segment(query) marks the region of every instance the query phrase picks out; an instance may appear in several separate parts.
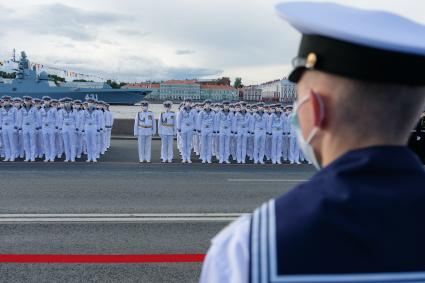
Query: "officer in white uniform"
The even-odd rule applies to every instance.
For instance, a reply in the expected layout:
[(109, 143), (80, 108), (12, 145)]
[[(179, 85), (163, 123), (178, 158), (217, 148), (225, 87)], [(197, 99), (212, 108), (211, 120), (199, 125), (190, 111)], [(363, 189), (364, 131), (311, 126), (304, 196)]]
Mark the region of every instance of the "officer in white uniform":
[(12, 98), (9, 96), (3, 96), (2, 98), (4, 102), (3, 108), (0, 109), (1, 130), (3, 143), (4, 147), (4, 151), (5, 159), (2, 161), (15, 161), (16, 149), (16, 134), (18, 130), (18, 115), (17, 110), (12, 104)]
[(21, 110), (22, 119), (21, 120), (22, 124), (18, 127), (22, 129), (22, 134), (25, 156), (25, 162), (35, 162), (36, 150), (36, 130), (39, 126), (38, 122), (39, 122), (37, 110), (32, 104), (32, 97), (24, 96), (24, 105)]
[(182, 163), (192, 163), (191, 158), (193, 135), (196, 125), (196, 115), (194, 111), (191, 106), (191, 99), (186, 99), (184, 107), (180, 111), (178, 117), (178, 123), (177, 127), (181, 137), (182, 147)]
[(247, 155), (250, 161), (253, 161), (254, 153), (253, 155), (254, 145), (254, 123), (253, 114), (256, 113), (257, 109), (256, 105), (255, 104), (253, 105), (247, 105), (247, 111), (249, 115), (249, 126), (248, 130), (247, 147)]
[(158, 132), (161, 138), (161, 158), (163, 163), (167, 162), (171, 163), (173, 159), (174, 154), (173, 149), (174, 136), (176, 135), (177, 129), (177, 116), (175, 112), (171, 111), (172, 105), (172, 101), (166, 101), (163, 103), (165, 111), (161, 113), (158, 122)]
[(216, 121), (214, 112), (211, 108), (211, 101), (207, 99), (204, 103), (204, 109), (199, 112), (197, 121), (198, 123), (197, 128), (201, 139), (200, 141), (201, 145), (201, 149), (200, 156), (203, 163), (212, 163), (213, 137), (213, 132), (215, 131), (216, 127), (215, 123)]
[(84, 131), (86, 139), (87, 153), (87, 158), (86, 162), (92, 162), (97, 163), (97, 135), (100, 131), (100, 123), (98, 113), (94, 99), (88, 99), (87, 101), (88, 105), (87, 110), (84, 110), (83, 120), (82, 124), (84, 125)]
[(268, 120), (268, 115), (264, 111), (264, 103), (257, 103), (258, 110), (253, 116), (253, 121), (254, 143), (254, 163), (260, 164), (264, 164), (265, 148), (267, 130)]
[(290, 115), (291, 111), (292, 113), (292, 106), (286, 106), (283, 108), (284, 112), (283, 114), (284, 120), (283, 136), (282, 143), (282, 158), (284, 162), (289, 162), (290, 136), (291, 126)]
[(44, 104), (40, 111), (42, 132), (44, 149), (45, 158), (44, 162), (54, 162), (56, 155), (56, 141), (55, 143), (56, 135), (57, 108), (51, 106), (51, 98), (47, 96), (42, 97)]
[(241, 105), (236, 105), (236, 113), (234, 119), (234, 128), (236, 136), (236, 158), (238, 164), (246, 164), (247, 148), (247, 141), (250, 134), (249, 133), (250, 120), (251, 120), (250, 116), (245, 107)]
[(83, 152), (83, 141), (84, 137), (83, 135), (84, 127), (83, 123), (84, 117), (84, 111), (82, 108), (82, 104), (81, 100), (75, 100), (73, 103), (73, 109), (75, 110), (76, 114), (76, 139), (75, 144), (76, 158), (81, 158), (81, 156)]
[(275, 105), (275, 111), (270, 115), (269, 122), (268, 131), (272, 133), (271, 150), (271, 159), (273, 164), (281, 164), (282, 152), (282, 147), (283, 131), (285, 124), (285, 119), (284, 115), (281, 110), (281, 105), (277, 104), (279, 105)]
[(42, 130), (41, 112), (40, 112), (42, 104), (42, 100), (38, 98), (34, 98), (33, 100), (35, 109), (36, 109), (37, 115), (37, 125), (35, 133), (36, 137), (36, 158), (42, 158), (44, 154), (43, 138), (42, 134)]
[(64, 98), (64, 108), (59, 111), (58, 113), (60, 129), (61, 129), (64, 143), (65, 158), (64, 162), (75, 162), (76, 154), (76, 149), (77, 121), (78, 123), (77, 111), (73, 109), (72, 104), (72, 100), (69, 98)]
[(292, 125), (291, 122), (293, 118), (294, 113), (290, 112), (288, 116), (290, 132), (289, 130), (289, 158), (290, 164), (301, 164), (300, 161), (300, 152), (299, 148), (295, 129)]
[(110, 105), (107, 103), (105, 103), (105, 129), (106, 133), (105, 138), (106, 147), (106, 151), (110, 148), (111, 144), (111, 137), (112, 129), (114, 121), (114, 118), (112, 113), (109, 109)]
[(223, 108), (217, 115), (216, 120), (219, 138), (219, 163), (221, 164), (225, 163), (230, 164), (229, 158), (230, 154), (230, 138), (233, 131), (233, 119), (234, 115), (230, 111), (230, 103), (227, 101), (223, 101)]
[(21, 98), (16, 96), (13, 100), (14, 104), (14, 106), (17, 110), (18, 124), (18, 130), (15, 134), (16, 143), (16, 147), (15, 158), (24, 158), (24, 146), (22, 128), (22, 106), (23, 102)]
[(142, 101), (141, 104), (142, 110), (136, 114), (134, 125), (134, 136), (138, 136), (138, 142), (139, 162), (141, 163), (145, 161), (149, 163), (151, 162), (151, 147), (152, 135), (156, 135), (156, 123), (154, 115), (148, 108), (149, 104), (147, 101)]
[[(56, 154), (58, 158), (62, 158), (62, 157), (64, 153), (64, 144), (60, 122), (59, 115), (57, 116), (56, 125)], [(58, 113), (64, 108), (64, 105), (63, 98), (62, 98), (58, 100), (53, 99), (51, 105), (57, 109)]]

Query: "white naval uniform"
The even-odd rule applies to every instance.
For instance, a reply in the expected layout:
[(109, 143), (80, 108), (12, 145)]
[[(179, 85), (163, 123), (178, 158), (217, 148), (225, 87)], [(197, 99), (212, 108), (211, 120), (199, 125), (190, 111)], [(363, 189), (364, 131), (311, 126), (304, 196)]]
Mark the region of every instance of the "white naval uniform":
[(249, 114), (249, 120), (250, 118), (249, 125), (247, 144), (247, 155), (251, 161), (252, 159), (253, 161), (254, 153), (253, 155), (254, 145), (254, 127), (255, 121), (253, 115), (255, 114), (251, 112)]
[(25, 161), (35, 161), (36, 153), (36, 128), (38, 128), (38, 119), (37, 110), (34, 106), (26, 107), (25, 106), (21, 108), (21, 113), (22, 117), (21, 122), (22, 124), (18, 127), (22, 129), (22, 136), (24, 148), (25, 157)]
[(285, 124), (285, 118), (283, 113), (273, 113), (270, 115), (269, 122), (268, 131), (272, 133), (271, 142), (271, 159), (273, 164), (277, 164), (275, 163), (281, 164), (282, 150), (283, 131)]
[(53, 107), (45, 107), (40, 110), (43, 141), (45, 156), (45, 160), (53, 162), (55, 158), (56, 152), (56, 141), (55, 143), (56, 135), (56, 131), (57, 109)]
[(134, 125), (134, 136), (138, 136), (138, 143), (139, 161), (141, 162), (145, 161), (150, 162), (151, 160), (151, 145), (152, 135), (156, 134), (156, 123), (155, 118), (153, 112), (149, 111), (141, 111), (136, 114)]
[(37, 108), (36, 107), (37, 117), (37, 125), (38, 125), (36, 129), (36, 157), (41, 158), (43, 157), (44, 152), (44, 148), (42, 130), (42, 126), (41, 111), (41, 107)]
[(65, 157), (65, 161), (75, 161), (76, 155), (76, 145), (77, 135), (76, 131), (77, 123), (77, 111), (72, 109), (72, 108), (68, 110), (64, 108), (59, 111), (58, 113), (60, 127), (62, 130), (62, 136), (64, 144)]
[(200, 133), (201, 145), (201, 149), (200, 156), (203, 163), (212, 163), (213, 139), (213, 133), (216, 129), (216, 123), (215, 115), (216, 115), (212, 109), (208, 110), (210, 111), (204, 110), (200, 111), (198, 115), (197, 123), (197, 128)]
[[(291, 164), (295, 163), (300, 164), (299, 160), (300, 156), (298, 143), (297, 142), (296, 133), (294, 128), (289, 122), (288, 126), (290, 130), (289, 141), (289, 160)], [(295, 113), (291, 113), (288, 117), (289, 121), (291, 121), (292, 117), (292, 115), (295, 115)]]
[(195, 113), (192, 109), (184, 107), (180, 112), (178, 118), (178, 123), (177, 127), (180, 133), (182, 145), (182, 158), (183, 162), (188, 161), (186, 162), (191, 162), (192, 140), (195, 127), (195, 119), (196, 121)]
[(254, 123), (254, 148), (253, 152), (254, 158), (254, 163), (259, 163), (264, 164), (265, 147), (266, 139), (266, 135), (268, 119), (268, 115), (264, 112), (261, 114), (258, 112), (253, 115)]
[(236, 135), (236, 159), (238, 163), (245, 163), (247, 152), (247, 143), (249, 135), (250, 129), (249, 131), (250, 123), (251, 119), (249, 113), (242, 111), (235, 113), (234, 122), (234, 128)]
[(18, 107), (14, 107), (17, 109), (18, 129), (18, 130), (19, 131), (15, 132), (16, 146), (15, 158), (19, 158), (17, 157), (23, 158), (24, 156), (24, 146), (22, 128), (22, 107), (16, 108)]
[(111, 137), (112, 129), (114, 121), (113, 115), (111, 111), (109, 110), (105, 110), (105, 128), (106, 132), (105, 139), (106, 149), (109, 149), (111, 144)]
[(194, 109), (195, 119), (195, 126), (193, 138), (193, 148), (194, 152), (198, 155), (200, 155), (201, 151), (201, 137), (199, 132), (197, 131), (196, 130), (196, 125), (198, 125), (198, 121), (200, 110)]
[(16, 134), (18, 127), (18, 116), (17, 109), (12, 106), (4, 107), (0, 109), (1, 122), (2, 132), (2, 136), (4, 149), (5, 161), (14, 161), (16, 153)]
[(283, 130), (282, 149), (282, 159), (285, 161), (289, 161), (290, 143), (290, 136), (291, 126), (290, 121), (291, 123), (290, 116), (286, 113), (282, 116), (284, 116), (284, 126)]
[(218, 130), (219, 140), (219, 163), (225, 163), (223, 162), (229, 163), (230, 149), (230, 138), (233, 131), (233, 119), (234, 115), (229, 111), (226, 112), (223, 110), (217, 114), (216, 121)]
[(200, 283), (245, 283), (249, 282), (249, 270), (250, 252), (249, 250), (251, 215), (244, 215), (232, 223), (212, 239), (211, 244), (203, 264), (200, 280)]
[[(55, 134), (56, 150), (56, 154), (58, 158), (61, 158), (64, 152), (64, 147), (62, 135), (62, 129), (60, 128), (61, 124), (60, 126), (59, 114), (57, 115), (56, 126)], [(59, 107), (57, 109), (57, 113), (59, 113), (62, 109), (63, 108)]]
[(98, 113), (95, 109), (88, 110), (84, 110), (83, 121), (85, 135), (86, 139), (87, 153), (87, 161), (91, 161), (96, 162), (97, 160), (97, 134), (100, 129), (100, 125)]
[(161, 138), (161, 158), (163, 162), (167, 161), (171, 163), (174, 155), (173, 148), (174, 135), (175, 137), (177, 130), (177, 114), (173, 111), (167, 111), (161, 113), (158, 122), (158, 132)]
[(101, 109), (97, 109), (99, 125), (99, 131), (98, 131), (96, 136), (97, 144), (97, 158), (100, 158), (100, 154), (104, 154), (106, 150), (106, 145), (104, 144), (105, 124), (105, 118), (104, 111)]
[[(266, 138), (265, 149), (265, 155), (267, 160), (271, 160), (271, 156), (272, 140), (272, 135), (271, 130), (270, 132), (268, 128), (267, 130)], [(267, 116), (267, 122), (269, 125), (270, 118), (272, 113), (266, 112)]]
[(75, 144), (76, 150), (76, 157), (80, 159), (83, 152), (84, 136), (83, 130), (84, 132), (84, 123), (83, 125), (84, 117), (84, 110), (80, 109), (81, 110), (75, 110), (76, 112), (76, 140)]

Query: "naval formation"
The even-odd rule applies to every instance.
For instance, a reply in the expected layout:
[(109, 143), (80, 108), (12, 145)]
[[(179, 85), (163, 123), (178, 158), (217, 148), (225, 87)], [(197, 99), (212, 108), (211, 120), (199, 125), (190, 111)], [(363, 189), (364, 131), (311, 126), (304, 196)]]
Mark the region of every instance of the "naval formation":
[(81, 158), (84, 153), (87, 157), (86, 162), (96, 162), (100, 155), (105, 153), (110, 146), (111, 133), (113, 118), (107, 103), (90, 99), (83, 103), (79, 101), (73, 101), (69, 98), (64, 98), (59, 101), (46, 96), (42, 100), (26, 96), (22, 99), (18, 98), (13, 99), (9, 96), (3, 96), (0, 102), (0, 153), (4, 161), (14, 161), (18, 158), (22, 158), (27, 162), (34, 162), (38, 159), (44, 158), (44, 162), (54, 162), (56, 158), (61, 158), (65, 156), (64, 162), (75, 162), (76, 158)]
[(158, 133), (162, 141), (161, 156), (162, 162), (172, 162), (174, 157), (173, 146), (175, 136), (177, 136), (177, 146), (180, 152), (181, 162), (186, 163), (191, 163), (192, 150), (203, 163), (212, 163), (213, 159), (221, 164), (235, 162), (242, 164), (249, 162), (257, 164), (264, 164), (268, 162), (275, 164), (289, 163), (294, 164), (308, 163), (297, 143), (296, 134), (292, 125), (292, 106), (283, 107), (281, 104), (267, 105), (260, 103), (250, 105), (244, 102), (232, 103), (225, 101), (223, 103), (213, 104), (208, 99), (202, 103), (193, 104), (191, 99), (186, 99), (179, 107), (178, 113), (171, 111), (172, 102), (168, 101), (164, 102), (164, 111), (160, 115), (157, 126), (153, 112), (149, 111), (149, 105), (147, 101), (142, 102), (142, 111), (136, 114), (134, 126), (134, 135), (138, 137), (139, 162), (151, 162), (151, 144), (152, 136)]
[[(154, 135), (159, 134), (162, 142), (161, 151), (161, 162), (171, 162), (175, 159), (174, 146), (175, 140), (183, 163), (191, 163), (195, 153), (203, 163), (227, 163), (236, 162), (242, 164), (249, 162), (261, 164), (268, 162), (275, 164), (289, 163), (298, 164), (307, 162), (299, 148), (294, 131), (291, 126), (292, 106), (253, 104), (241, 102), (234, 104), (227, 102), (212, 104), (209, 100), (195, 104), (188, 98), (181, 104), (177, 113), (171, 110), (172, 102), (164, 102), (164, 109), (157, 122), (153, 112), (149, 111), (149, 102), (142, 102), (142, 108), (135, 118), (134, 133), (138, 140), (139, 162), (151, 162), (151, 142)], [(51, 162), (64, 157), (64, 162), (73, 162), (84, 159), (88, 162), (95, 162), (110, 148), (111, 132), (114, 119), (107, 103), (90, 99), (84, 102), (77, 100), (73, 101), (69, 98), (64, 98), (59, 101), (46, 96), (41, 99), (26, 96), (22, 99), (3, 96), (0, 101), (0, 154), (4, 161), (14, 161), (20, 158), (27, 162), (34, 162), (38, 159)]]
[[(203, 163), (217, 162), (223, 164), (235, 163), (242, 164), (248, 163), (263, 164), (267, 163), (277, 164), (288, 163), (293, 164), (310, 163), (304, 156), (298, 143), (294, 123), (293, 107), (289, 105), (285, 106), (278, 104), (267, 105), (263, 103), (249, 104), (242, 102), (232, 104), (226, 101), (212, 104), (208, 99), (202, 103), (193, 103), (191, 99), (186, 99), (179, 107), (177, 112), (171, 111), (172, 101), (163, 102), (164, 109), (157, 122), (153, 112), (149, 110), (149, 104), (146, 100), (141, 103), (142, 110), (136, 114), (134, 125), (134, 135), (138, 140), (139, 162), (151, 162), (151, 147), (152, 137), (158, 134), (161, 139), (161, 161), (170, 163), (175, 160), (174, 145), (176, 140), (182, 163), (192, 163), (192, 159), (195, 155)], [(79, 159), (94, 163), (110, 148), (112, 127), (114, 119), (107, 103), (90, 99), (84, 102), (67, 98), (56, 100), (46, 96), (41, 99), (26, 96), (22, 99), (3, 96), (0, 100), (0, 154), (4, 161), (14, 161), (20, 158), (27, 162), (34, 162), (38, 159), (51, 162), (64, 157), (64, 162), (74, 162)], [(421, 158), (425, 162), (425, 150), (423, 133), (425, 129), (425, 115), (423, 114), (411, 137), (410, 146)]]

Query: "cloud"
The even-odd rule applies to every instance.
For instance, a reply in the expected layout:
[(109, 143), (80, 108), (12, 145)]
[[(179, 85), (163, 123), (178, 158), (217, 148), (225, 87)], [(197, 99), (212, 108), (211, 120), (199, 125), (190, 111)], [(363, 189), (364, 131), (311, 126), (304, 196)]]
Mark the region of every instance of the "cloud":
[(19, 30), (19, 28), (38, 34), (53, 35), (67, 38), (78, 41), (94, 41), (97, 37), (100, 28), (131, 20), (127, 17), (123, 15), (115, 13), (110, 13), (87, 10), (58, 3), (43, 5), (38, 6), (25, 17), (16, 18), (14, 28)]
[(197, 52), (193, 50), (181, 50), (179, 49), (175, 51), (175, 54), (178, 55), (184, 55), (193, 54)]
[(142, 31), (133, 29), (120, 29), (116, 31), (118, 34), (128, 36), (143, 37), (147, 36), (151, 34), (151, 32)]

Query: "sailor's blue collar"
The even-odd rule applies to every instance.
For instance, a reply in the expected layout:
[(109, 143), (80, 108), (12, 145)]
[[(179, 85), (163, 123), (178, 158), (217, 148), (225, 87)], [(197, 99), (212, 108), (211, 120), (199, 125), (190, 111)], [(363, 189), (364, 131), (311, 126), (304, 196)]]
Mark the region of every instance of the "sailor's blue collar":
[(403, 172), (416, 172), (421, 171), (425, 173), (425, 170), (419, 158), (408, 148), (404, 146), (384, 146), (373, 146), (349, 151), (341, 156), (317, 173), (312, 179), (313, 180), (327, 175), (342, 174), (345, 172), (361, 171), (370, 172), (383, 172), (387, 174), (399, 174)]

